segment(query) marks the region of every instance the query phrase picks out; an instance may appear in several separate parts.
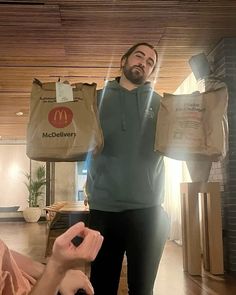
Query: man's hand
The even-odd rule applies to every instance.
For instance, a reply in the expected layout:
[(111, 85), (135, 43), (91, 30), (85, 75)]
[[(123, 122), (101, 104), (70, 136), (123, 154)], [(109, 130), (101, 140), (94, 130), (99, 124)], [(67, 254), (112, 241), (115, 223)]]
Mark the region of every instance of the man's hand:
[[(71, 269), (76, 267), (81, 264), (81, 261), (86, 261), (84, 262), (92, 261), (96, 258), (97, 254), (101, 247), (103, 241), (103, 237), (101, 235), (98, 231), (92, 230), (86, 227), (83, 222), (79, 222), (70, 228), (63, 234), (56, 239), (54, 243), (51, 259), (60, 267), (61, 267), (65, 270)], [(77, 236), (83, 238), (82, 243), (77, 247), (72, 243), (72, 239)]]
[[(99, 232), (85, 227), (84, 222), (79, 222), (70, 228), (63, 234), (56, 239), (54, 243), (52, 254), (50, 258), (43, 274), (32, 290), (30, 294), (35, 295), (41, 295), (46, 290), (47, 295), (51, 295), (56, 294), (59, 288), (63, 295), (72, 295), (75, 290), (84, 289), (88, 295), (93, 295), (93, 289), (87, 277), (82, 275), (80, 271), (70, 270), (80, 265), (82, 261), (86, 262), (94, 260), (103, 242), (103, 238)], [(83, 238), (82, 242), (77, 248), (71, 241), (77, 236)], [(76, 278), (72, 279), (72, 275), (75, 277), (76, 272), (80, 274)]]

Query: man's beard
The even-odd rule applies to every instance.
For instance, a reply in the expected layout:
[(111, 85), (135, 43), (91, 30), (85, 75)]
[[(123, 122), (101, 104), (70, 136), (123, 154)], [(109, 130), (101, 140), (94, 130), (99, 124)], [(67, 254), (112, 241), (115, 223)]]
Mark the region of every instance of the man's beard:
[[(131, 66), (131, 67), (127, 65), (127, 62), (126, 62), (123, 68), (123, 72), (125, 76), (130, 82), (134, 84), (139, 85), (143, 84), (145, 81), (144, 72), (142, 68), (138, 66)], [(142, 71), (136, 70), (137, 67), (142, 69)]]

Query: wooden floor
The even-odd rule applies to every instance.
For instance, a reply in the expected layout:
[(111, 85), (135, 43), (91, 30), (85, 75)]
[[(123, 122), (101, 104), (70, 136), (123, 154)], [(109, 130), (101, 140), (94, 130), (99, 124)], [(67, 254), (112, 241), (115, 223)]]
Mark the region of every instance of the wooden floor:
[[(155, 290), (154, 295), (232, 295), (236, 295), (236, 278), (225, 276), (213, 276), (204, 272), (203, 277), (197, 276), (190, 276), (182, 271), (182, 248), (173, 242), (167, 242), (161, 262), (155, 285)], [(21, 222), (0, 222), (0, 238), (11, 248), (29, 256), (39, 261), (43, 262), (45, 261), (44, 252), (45, 254), (46, 237), (47, 231), (45, 223), (33, 223), (33, 224)], [(124, 263), (121, 280), (119, 295), (127, 295), (126, 276), (126, 266)]]

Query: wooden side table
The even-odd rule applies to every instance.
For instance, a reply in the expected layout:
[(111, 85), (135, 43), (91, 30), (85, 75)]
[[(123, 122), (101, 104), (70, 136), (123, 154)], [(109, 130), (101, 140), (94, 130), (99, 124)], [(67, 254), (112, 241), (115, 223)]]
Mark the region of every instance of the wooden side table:
[[(182, 234), (183, 246), (183, 269), (193, 275), (201, 275), (202, 266), (201, 265), (201, 255), (203, 252), (203, 265), (205, 269), (216, 275), (224, 273), (223, 256), (222, 224), (221, 213), (220, 186), (218, 182), (195, 182), (191, 183), (181, 183), (180, 187), (181, 197)], [(201, 225), (200, 222), (199, 213), (201, 213)], [(200, 194), (201, 202), (199, 201), (199, 196)], [(202, 248), (201, 245), (201, 236), (202, 238)]]

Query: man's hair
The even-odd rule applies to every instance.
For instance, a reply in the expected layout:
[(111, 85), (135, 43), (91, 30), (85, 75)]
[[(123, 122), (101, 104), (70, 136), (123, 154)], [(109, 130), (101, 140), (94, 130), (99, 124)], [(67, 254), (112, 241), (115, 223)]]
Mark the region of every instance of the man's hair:
[(130, 55), (134, 52), (136, 48), (143, 45), (144, 46), (146, 46), (150, 48), (155, 52), (156, 58), (156, 62), (155, 64), (152, 72), (154, 71), (157, 65), (158, 55), (157, 51), (156, 50), (153, 45), (150, 44), (145, 42), (142, 42), (138, 43), (134, 45), (126, 51), (126, 53), (121, 57), (120, 64), (120, 68), (122, 68), (122, 63), (125, 59), (126, 61)]

